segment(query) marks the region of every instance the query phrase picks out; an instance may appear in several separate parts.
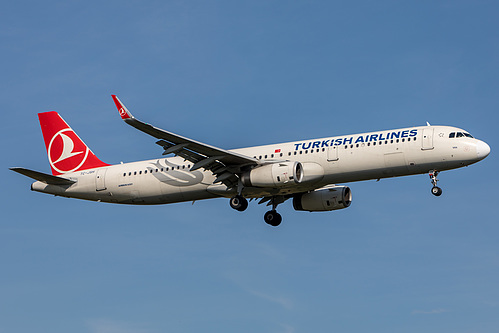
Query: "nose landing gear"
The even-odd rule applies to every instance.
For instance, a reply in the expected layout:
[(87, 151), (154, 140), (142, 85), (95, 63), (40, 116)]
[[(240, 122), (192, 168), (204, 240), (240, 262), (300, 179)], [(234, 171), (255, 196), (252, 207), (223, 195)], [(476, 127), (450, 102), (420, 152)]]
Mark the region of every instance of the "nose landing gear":
[(436, 196), (440, 196), (442, 193), (442, 189), (436, 185), (438, 181), (437, 176), (440, 173), (436, 170), (430, 170), (429, 175), (431, 182), (433, 186), (431, 190), (431, 193)]

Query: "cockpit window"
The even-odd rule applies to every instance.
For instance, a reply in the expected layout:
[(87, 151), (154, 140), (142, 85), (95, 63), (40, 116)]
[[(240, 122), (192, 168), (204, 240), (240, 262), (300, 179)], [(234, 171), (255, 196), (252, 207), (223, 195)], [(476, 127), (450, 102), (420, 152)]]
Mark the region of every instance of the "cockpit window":
[(452, 132), (449, 134), (449, 138), (457, 138), (455, 137), (459, 138), (464, 137), (473, 138), (473, 136), (468, 133), (464, 132)]

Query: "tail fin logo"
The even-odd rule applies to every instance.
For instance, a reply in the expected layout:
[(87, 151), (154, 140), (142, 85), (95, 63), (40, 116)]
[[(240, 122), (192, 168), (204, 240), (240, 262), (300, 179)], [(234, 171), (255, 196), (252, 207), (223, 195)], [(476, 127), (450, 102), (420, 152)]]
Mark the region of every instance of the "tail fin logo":
[(122, 106), (119, 110), (119, 113), (122, 118), (125, 118), (127, 116), (127, 112), (125, 111), (123, 107)]
[(57, 132), (52, 138), (48, 146), (48, 152), (49, 162), (53, 169), (60, 173), (72, 172), (78, 170), (85, 162), (89, 154), (89, 149), (74, 132), (71, 128), (66, 128)]

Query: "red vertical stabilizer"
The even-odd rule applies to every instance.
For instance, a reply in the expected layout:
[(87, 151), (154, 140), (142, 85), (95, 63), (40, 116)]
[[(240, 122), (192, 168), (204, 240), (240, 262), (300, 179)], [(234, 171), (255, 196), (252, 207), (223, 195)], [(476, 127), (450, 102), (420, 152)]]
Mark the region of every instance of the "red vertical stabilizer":
[(103, 162), (93, 154), (93, 153), (62, 118), (56, 111), (38, 113), (39, 119), (47, 151), (49, 161), (53, 175), (60, 175), (66, 173), (106, 166), (110, 165)]

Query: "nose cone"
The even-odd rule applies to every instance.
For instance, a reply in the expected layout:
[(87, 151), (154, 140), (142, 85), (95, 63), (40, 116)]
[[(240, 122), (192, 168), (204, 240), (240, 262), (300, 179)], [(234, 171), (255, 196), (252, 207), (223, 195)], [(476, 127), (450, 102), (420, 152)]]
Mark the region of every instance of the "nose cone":
[(477, 156), (479, 160), (481, 160), (488, 156), (490, 152), (490, 146), (486, 143), (482, 141), (478, 141), (477, 145), (476, 146), (477, 152)]

